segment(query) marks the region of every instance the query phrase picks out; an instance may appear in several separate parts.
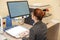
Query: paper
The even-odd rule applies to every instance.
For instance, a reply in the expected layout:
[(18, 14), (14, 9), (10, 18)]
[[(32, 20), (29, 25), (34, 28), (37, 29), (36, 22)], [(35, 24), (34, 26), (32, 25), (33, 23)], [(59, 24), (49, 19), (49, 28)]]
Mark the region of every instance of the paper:
[[(22, 37), (20, 35), (24, 33), (26, 33), (26, 31), (30, 31), (29, 30), (21, 26), (16, 26), (16, 27), (6, 30), (7, 33), (17, 38)], [(27, 34), (28, 34), (28, 33), (27, 32)]]

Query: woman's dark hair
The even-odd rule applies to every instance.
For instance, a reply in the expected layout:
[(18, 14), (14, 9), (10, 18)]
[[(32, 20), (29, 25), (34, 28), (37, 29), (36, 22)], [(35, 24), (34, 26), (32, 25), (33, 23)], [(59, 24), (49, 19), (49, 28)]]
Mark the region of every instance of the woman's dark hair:
[(34, 14), (33, 12), (34, 16), (36, 16), (38, 20), (42, 20), (42, 19), (45, 14), (41, 9), (37, 8), (35, 9), (34, 10)]

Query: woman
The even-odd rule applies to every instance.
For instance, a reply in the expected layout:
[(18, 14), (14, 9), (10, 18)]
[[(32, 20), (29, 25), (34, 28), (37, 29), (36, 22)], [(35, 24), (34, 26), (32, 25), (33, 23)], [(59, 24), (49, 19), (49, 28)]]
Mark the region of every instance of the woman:
[(42, 17), (43, 18), (45, 14), (44, 13), (41, 9), (36, 8), (36, 10), (35, 8), (31, 15), (32, 16), (32, 20), (34, 20), (34, 24), (32, 28), (30, 30), (29, 40), (46, 40), (47, 27), (42, 21)]

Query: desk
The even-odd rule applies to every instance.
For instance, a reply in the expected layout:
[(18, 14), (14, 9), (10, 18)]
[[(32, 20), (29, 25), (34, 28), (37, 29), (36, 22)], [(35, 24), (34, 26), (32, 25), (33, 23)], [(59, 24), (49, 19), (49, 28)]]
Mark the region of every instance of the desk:
[[(58, 37), (59, 25), (59, 23), (57, 23), (49, 22), (47, 25), (47, 30), (48, 28), (47, 35), (48, 40), (58, 40), (59, 35)], [(9, 39), (12, 40), (23, 40), (21, 38), (19, 39), (13, 38), (13, 37), (9, 35), (4, 32), (4, 34), (3, 35)], [(26, 27), (26, 28), (30, 29), (32, 26), (24, 23), (22, 26)], [(20, 25), (19, 23), (15, 23), (15, 21), (11, 22), (19, 25)]]

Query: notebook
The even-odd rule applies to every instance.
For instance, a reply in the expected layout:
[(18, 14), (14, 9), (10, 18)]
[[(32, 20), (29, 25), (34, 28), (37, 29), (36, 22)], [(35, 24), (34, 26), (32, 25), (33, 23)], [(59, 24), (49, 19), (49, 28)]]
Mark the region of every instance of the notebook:
[(29, 30), (27, 28), (20, 26), (16, 26), (16, 27), (6, 30), (6, 34), (7, 33), (12, 36), (16, 38), (20, 38), (25, 36), (29, 34)]

